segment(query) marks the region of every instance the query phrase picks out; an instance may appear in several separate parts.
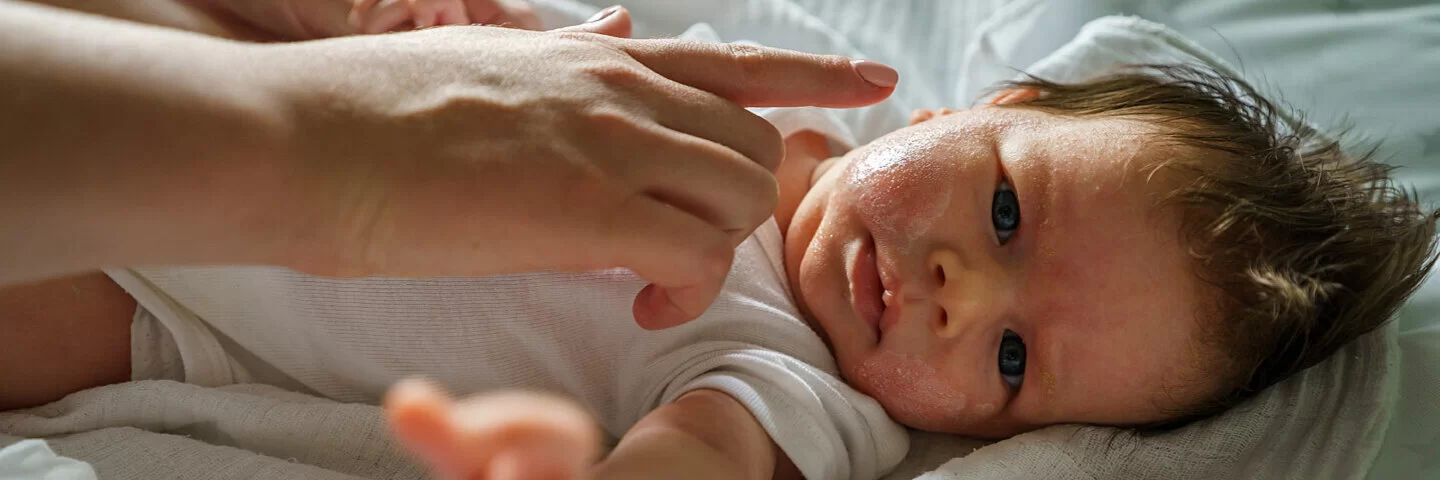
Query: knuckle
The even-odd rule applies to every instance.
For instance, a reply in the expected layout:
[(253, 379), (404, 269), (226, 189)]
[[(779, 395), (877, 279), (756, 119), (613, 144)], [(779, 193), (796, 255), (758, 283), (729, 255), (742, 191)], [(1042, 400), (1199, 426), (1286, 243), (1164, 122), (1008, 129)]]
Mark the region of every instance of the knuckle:
[(852, 59), (838, 55), (814, 55), (809, 56), (814, 63), (825, 69), (848, 76), (853, 74), (853, 68), (851, 65)]
[(583, 72), (591, 78), (607, 85), (634, 85), (643, 84), (649, 81), (647, 72), (636, 66), (620, 62), (604, 61), (593, 63), (582, 68)]
[(554, 32), (549, 32), (548, 34), (562, 40), (575, 42), (594, 43), (600, 40), (602, 36), (595, 33), (575, 31), (558, 31)]
[(592, 108), (585, 113), (583, 124), (577, 126), (581, 133), (599, 135), (604, 138), (631, 138), (646, 130), (635, 117), (627, 112), (612, 108)]
[[(543, 32), (542, 35), (564, 44), (564, 48), (552, 53), (557, 53), (571, 57), (606, 58), (629, 57), (618, 44), (618, 39), (604, 34), (584, 31), (565, 30)], [(540, 17), (533, 18), (538, 22)]]
[(750, 78), (758, 75), (765, 66), (769, 58), (767, 51), (763, 48), (754, 45), (734, 43), (726, 43), (725, 48), (731, 63), (743, 78)]

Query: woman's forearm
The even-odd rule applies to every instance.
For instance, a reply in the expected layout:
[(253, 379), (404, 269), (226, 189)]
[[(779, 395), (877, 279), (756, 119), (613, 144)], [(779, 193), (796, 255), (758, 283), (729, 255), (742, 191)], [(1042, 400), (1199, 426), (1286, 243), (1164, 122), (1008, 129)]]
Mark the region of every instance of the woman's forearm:
[(111, 265), (196, 262), (271, 263), (276, 251), (266, 238), (283, 223), (280, 156), (288, 131), (283, 108), (260, 87), (246, 45), (173, 30), (143, 26), (29, 4), (0, 0), (0, 99), (0, 280), (0, 284)]

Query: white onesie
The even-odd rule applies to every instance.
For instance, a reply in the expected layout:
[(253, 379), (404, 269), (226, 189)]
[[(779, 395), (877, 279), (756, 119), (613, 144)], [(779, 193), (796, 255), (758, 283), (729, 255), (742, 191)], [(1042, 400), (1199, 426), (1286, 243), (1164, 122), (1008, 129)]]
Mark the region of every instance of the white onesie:
[[(834, 360), (818, 336), (802, 321), (790, 294), (782, 257), (783, 242), (773, 218), (740, 245), (723, 292), (704, 316), (683, 326), (657, 332), (642, 331), (633, 321), (630, 302), (645, 283), (624, 269), (582, 274), (541, 273), (474, 278), (408, 279), (327, 279), (270, 267), (133, 268), (106, 271), (145, 308), (136, 318), (154, 317), (173, 341), (183, 364), (185, 381), (206, 385), (259, 382), (305, 391), (341, 401), (376, 403), (390, 384), (406, 376), (423, 375), (439, 381), (457, 396), (501, 388), (535, 389), (571, 395), (593, 410), (607, 433), (617, 438), (647, 413), (689, 391), (703, 387), (727, 392), (745, 405), (808, 479), (875, 479), (897, 466), (908, 448), (905, 429), (888, 418), (877, 402), (842, 383)], [(816, 108), (761, 111), (785, 133), (814, 128), (844, 144), (850, 133)], [(137, 346), (135, 353), (143, 357), (154, 348)]]

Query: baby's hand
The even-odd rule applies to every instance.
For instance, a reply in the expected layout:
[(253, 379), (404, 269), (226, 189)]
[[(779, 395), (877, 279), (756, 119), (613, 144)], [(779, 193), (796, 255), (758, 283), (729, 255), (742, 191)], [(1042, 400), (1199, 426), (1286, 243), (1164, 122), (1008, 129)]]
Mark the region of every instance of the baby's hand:
[(572, 402), (551, 396), (531, 393), (500, 393), (473, 397), (454, 402), (429, 381), (404, 380), (392, 387), (385, 398), (385, 410), (390, 426), (402, 443), (419, 456), (440, 478), (488, 480), (550, 479), (556, 480), (581, 478), (597, 459), (600, 445), (599, 431), (589, 413)]
[(371, 34), (414, 28), (423, 28), (446, 25), (485, 24), (530, 30), (540, 30), (542, 26), (532, 6), (521, 0), (355, 0), (349, 19), (350, 24), (362, 33)]

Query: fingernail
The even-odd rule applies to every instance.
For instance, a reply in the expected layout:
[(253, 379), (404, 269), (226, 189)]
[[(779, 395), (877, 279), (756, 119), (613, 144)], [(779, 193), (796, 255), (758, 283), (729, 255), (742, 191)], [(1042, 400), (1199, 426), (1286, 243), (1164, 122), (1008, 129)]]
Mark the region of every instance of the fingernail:
[(664, 301), (659, 303), (659, 311), (671, 322), (682, 322), (690, 317), (675, 301), (674, 296), (676, 292), (657, 288), (656, 292), (656, 296)]
[(592, 23), (600, 21), (614, 14), (621, 8), (619, 4), (614, 6), (608, 7), (598, 12), (583, 23)]
[[(654, 284), (650, 284), (641, 291), (637, 297), (636, 308), (636, 315), (641, 327), (647, 330), (660, 330), (684, 323), (689, 317), (674, 301), (670, 294)], [(643, 304), (647, 314), (641, 321), (641, 313), (638, 308)]]
[(884, 64), (867, 60), (857, 60), (852, 62), (852, 66), (859, 75), (868, 82), (877, 87), (884, 88), (888, 88), (895, 87), (898, 82), (898, 72), (892, 68)]

